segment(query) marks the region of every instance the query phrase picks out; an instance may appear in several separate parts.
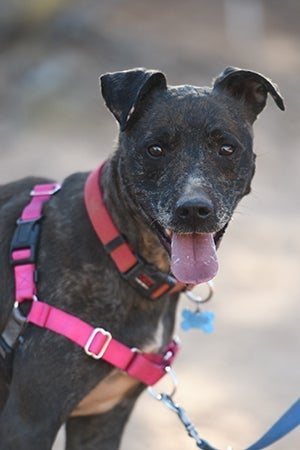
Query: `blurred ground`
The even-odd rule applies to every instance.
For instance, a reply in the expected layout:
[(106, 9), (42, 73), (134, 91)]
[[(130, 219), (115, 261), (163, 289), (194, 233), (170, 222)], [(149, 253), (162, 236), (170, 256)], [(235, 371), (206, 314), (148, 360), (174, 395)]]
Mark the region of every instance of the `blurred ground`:
[[(287, 106), (287, 113), (280, 112), (270, 99), (255, 128), (256, 134), (257, 172), (251, 196), (241, 203), (220, 250), (221, 269), (215, 283), (217, 293), (211, 306), (217, 316), (216, 331), (209, 336), (193, 331), (187, 334), (178, 330), (184, 344), (175, 368), (181, 384), (176, 400), (185, 407), (202, 435), (214, 445), (223, 449), (230, 444), (237, 450), (244, 447), (264, 432), (299, 395), (300, 364), (299, 359), (299, 291), (298, 287), (300, 244), (299, 183), (300, 167), (299, 134), (300, 100), (299, 80), (300, 58), (299, 2), (272, 0), (189, 0), (181, 1), (103, 0), (71, 1), (45, 0), (39, 3), (33, 0), (11, 1), (0, 0), (0, 44), (1, 56), (0, 83), (1, 183), (29, 174), (43, 174), (59, 180), (72, 171), (92, 169), (111, 152), (117, 129), (99, 96), (97, 77), (104, 72), (140, 66), (160, 69), (166, 73), (171, 84), (207, 84), (229, 64), (262, 72), (279, 84)], [(160, 449), (185, 450), (196, 448), (194, 442), (186, 436), (175, 416), (156, 401), (144, 394), (135, 409), (123, 440), (122, 450)], [(299, 430), (271, 448), (275, 450), (300, 450), (300, 435)], [(62, 450), (63, 432), (55, 444), (55, 450)]]

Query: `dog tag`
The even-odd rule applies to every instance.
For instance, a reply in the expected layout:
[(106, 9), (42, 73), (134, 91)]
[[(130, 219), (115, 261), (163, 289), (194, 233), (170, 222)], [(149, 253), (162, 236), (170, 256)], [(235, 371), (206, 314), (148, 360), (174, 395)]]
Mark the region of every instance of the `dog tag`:
[(206, 333), (210, 333), (214, 331), (213, 321), (215, 317), (214, 313), (210, 311), (203, 312), (199, 309), (193, 311), (185, 308), (182, 312), (182, 317), (181, 328), (185, 331), (195, 328), (200, 329)]
[(192, 293), (191, 291), (186, 291), (185, 293), (188, 299), (196, 305), (196, 309), (193, 311), (189, 309), (184, 309), (182, 312), (182, 317), (181, 328), (185, 331), (195, 328), (200, 329), (206, 333), (212, 333), (214, 329), (213, 322), (215, 316), (213, 312), (209, 311), (203, 311), (200, 309), (200, 305), (209, 301), (212, 297), (214, 293), (213, 285), (211, 281), (206, 283), (208, 291), (205, 297), (201, 297)]

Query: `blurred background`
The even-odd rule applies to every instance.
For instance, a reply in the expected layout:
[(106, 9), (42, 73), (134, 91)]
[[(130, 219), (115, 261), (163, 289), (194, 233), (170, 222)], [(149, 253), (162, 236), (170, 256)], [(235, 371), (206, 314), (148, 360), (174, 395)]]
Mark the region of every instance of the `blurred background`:
[[(195, 0), (176, 1), (144, 0), (0, 0), (0, 84), (1, 184), (29, 174), (42, 174), (61, 181), (70, 172), (94, 169), (112, 150), (117, 131), (114, 119), (105, 108), (99, 94), (98, 77), (101, 73), (141, 66), (160, 69), (166, 73), (170, 84), (210, 85), (212, 79), (230, 65), (259, 71), (278, 83), (288, 109), (282, 114), (271, 99), (255, 126), (255, 148), (257, 155), (257, 171), (251, 195), (241, 203), (219, 251), (220, 270), (215, 282), (216, 295), (208, 308), (216, 313), (215, 333), (207, 336), (200, 331), (177, 331), (182, 340), (182, 350), (175, 367), (180, 382), (176, 401), (186, 409), (202, 436), (215, 446), (224, 449), (230, 444), (237, 450), (245, 447), (261, 435), (299, 395), (300, 366), (299, 351), (300, 294), (299, 290), (300, 222), (299, 205), (300, 183), (300, 95), (299, 82), (300, 60), (300, 2), (296, 0)], [(136, 406), (123, 439), (122, 450), (186, 450), (195, 448), (195, 444), (185, 433), (175, 415), (145, 393)], [(279, 450), (300, 450), (300, 433), (297, 431), (271, 448)], [(62, 429), (55, 444), (55, 450), (63, 449), (64, 434)], [(180, 307), (187, 307), (187, 301), (183, 299)], [(168, 389), (168, 384), (157, 389)]]

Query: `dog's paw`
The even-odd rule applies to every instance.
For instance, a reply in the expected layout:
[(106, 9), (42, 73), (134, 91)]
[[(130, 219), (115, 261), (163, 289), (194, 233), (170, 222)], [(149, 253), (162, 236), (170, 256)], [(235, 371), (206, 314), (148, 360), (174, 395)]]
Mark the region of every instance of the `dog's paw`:
[(193, 328), (201, 329), (206, 333), (210, 333), (214, 330), (213, 321), (215, 319), (215, 315), (210, 311), (202, 312), (204, 311), (193, 311), (185, 308), (182, 312), (182, 318), (181, 327), (185, 332)]

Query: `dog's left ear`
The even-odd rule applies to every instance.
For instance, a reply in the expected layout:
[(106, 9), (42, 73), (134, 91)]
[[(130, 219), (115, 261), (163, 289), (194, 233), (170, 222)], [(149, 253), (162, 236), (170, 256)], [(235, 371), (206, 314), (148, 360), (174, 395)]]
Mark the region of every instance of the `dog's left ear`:
[(133, 69), (125, 71), (105, 74), (100, 77), (101, 88), (102, 94), (107, 106), (120, 124), (121, 132), (126, 129), (136, 116), (139, 104), (146, 94), (155, 87), (160, 88), (166, 88), (167, 83), (164, 74), (158, 71), (142, 69)]
[(229, 67), (220, 75), (214, 80), (213, 91), (219, 92), (222, 91), (235, 98), (241, 101), (245, 106), (250, 123), (253, 123), (256, 119), (258, 114), (262, 111), (266, 104), (268, 92), (272, 96), (279, 109), (284, 110), (285, 108), (282, 97), (279, 92), (277, 86), (264, 76), (256, 72)]

